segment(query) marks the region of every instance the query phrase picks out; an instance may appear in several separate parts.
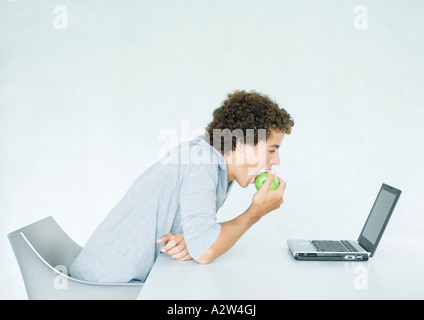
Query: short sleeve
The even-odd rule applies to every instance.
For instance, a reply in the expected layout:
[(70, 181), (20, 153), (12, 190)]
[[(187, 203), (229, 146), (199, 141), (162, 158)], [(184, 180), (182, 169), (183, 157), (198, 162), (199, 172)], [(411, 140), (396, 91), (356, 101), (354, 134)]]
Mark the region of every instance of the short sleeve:
[(216, 242), (222, 228), (216, 219), (217, 207), (216, 203), (217, 197), (218, 173), (218, 169), (217, 165), (211, 164), (200, 164), (196, 165), (193, 164), (189, 165), (182, 165), (180, 175), (180, 201), (181, 223), (187, 248), (192, 258), (197, 260)]

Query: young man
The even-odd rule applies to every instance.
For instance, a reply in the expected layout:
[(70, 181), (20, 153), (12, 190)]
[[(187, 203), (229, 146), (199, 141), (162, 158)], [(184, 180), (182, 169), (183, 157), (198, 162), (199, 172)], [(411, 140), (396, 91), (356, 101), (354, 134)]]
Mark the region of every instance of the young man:
[(128, 282), (134, 280), (144, 281), (160, 251), (168, 254), (175, 259), (182, 260), (194, 259), (201, 264), (209, 263), (229, 250), (247, 230), (263, 216), (279, 207), (283, 202), (283, 195), (286, 184), (279, 178), (279, 188), (271, 191), (270, 186), (275, 176), (275, 171), (271, 170), (264, 185), (256, 192), (248, 209), (233, 220), (217, 224), (216, 215), (225, 200), (235, 180), (243, 188), (253, 183), (257, 173), (279, 164), (278, 149), (285, 134), (289, 134), (294, 123), (289, 114), (266, 96), (253, 92), (237, 91), (231, 94), (213, 114), (213, 120), (207, 128), (204, 136), (178, 146), (138, 177), (122, 199), (113, 209), (96, 230), (71, 266), (70, 273), (75, 278), (97, 282)]

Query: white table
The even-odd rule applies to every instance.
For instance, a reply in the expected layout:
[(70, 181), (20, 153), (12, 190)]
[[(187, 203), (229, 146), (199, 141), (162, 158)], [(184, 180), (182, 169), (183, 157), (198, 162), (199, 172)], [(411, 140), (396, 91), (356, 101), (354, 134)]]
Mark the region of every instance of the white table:
[(374, 257), (367, 262), (315, 261), (298, 261), (290, 254), (284, 238), (279, 242), (266, 243), (250, 238), (242, 239), (226, 254), (207, 265), (201, 265), (192, 260), (182, 262), (174, 260), (165, 254), (159, 256), (137, 299), (173, 300), (178, 299), (212, 299), (329, 299), (424, 299), (424, 238), (387, 238), (383, 237)]

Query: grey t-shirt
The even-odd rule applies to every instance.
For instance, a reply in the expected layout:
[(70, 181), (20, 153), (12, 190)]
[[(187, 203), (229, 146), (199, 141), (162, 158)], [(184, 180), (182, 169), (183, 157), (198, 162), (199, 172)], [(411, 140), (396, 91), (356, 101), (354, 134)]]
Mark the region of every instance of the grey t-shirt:
[(98, 227), (70, 267), (70, 275), (78, 279), (96, 282), (127, 282), (136, 279), (144, 282), (164, 244), (157, 244), (156, 240), (168, 232), (177, 233), (183, 232), (189, 254), (196, 260), (202, 256), (218, 238), (221, 228), (216, 219), (217, 211), (223, 204), (233, 183), (227, 181), (227, 167), (224, 157), (200, 136), (192, 141), (183, 143), (171, 151), (137, 178), (122, 199), (112, 210)]

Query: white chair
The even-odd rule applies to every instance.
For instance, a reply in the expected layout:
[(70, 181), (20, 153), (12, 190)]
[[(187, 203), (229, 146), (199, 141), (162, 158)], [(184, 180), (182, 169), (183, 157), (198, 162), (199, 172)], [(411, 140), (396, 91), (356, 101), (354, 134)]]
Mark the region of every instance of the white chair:
[(63, 299), (79, 299), (83, 300), (88, 299), (135, 299), (138, 295), (142, 287), (142, 283), (98, 283), (83, 281), (70, 277), (67, 272), (71, 264), (79, 253), (82, 248), (71, 239), (59, 226), (52, 217), (48, 217), (39, 221), (15, 231), (9, 234), (8, 237), (19, 265), (29, 299), (50, 299), (54, 300)]

